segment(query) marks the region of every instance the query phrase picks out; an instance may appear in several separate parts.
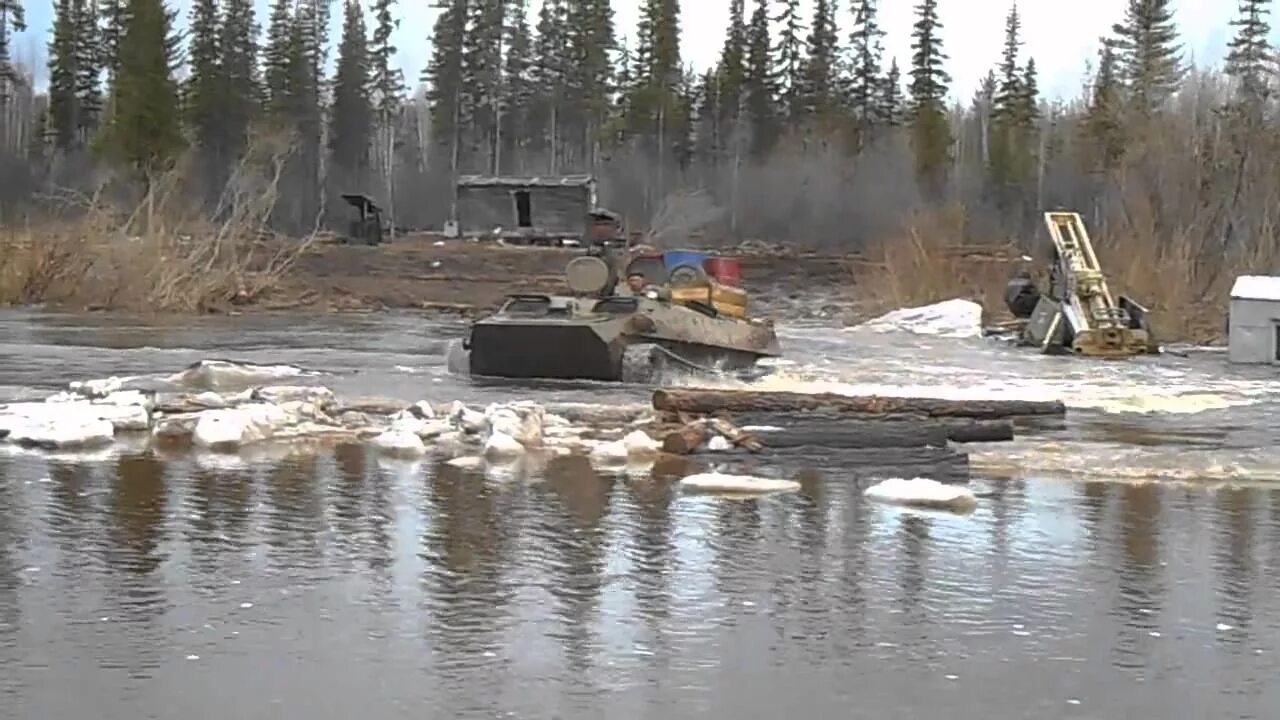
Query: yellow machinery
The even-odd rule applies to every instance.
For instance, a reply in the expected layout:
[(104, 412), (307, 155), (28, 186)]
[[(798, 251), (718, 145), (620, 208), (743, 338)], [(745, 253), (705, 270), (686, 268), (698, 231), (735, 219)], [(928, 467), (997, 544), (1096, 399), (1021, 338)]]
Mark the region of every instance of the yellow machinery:
[(699, 283), (676, 286), (670, 289), (672, 301), (682, 303), (695, 302), (710, 306), (723, 315), (738, 318), (745, 318), (747, 313), (747, 292), (740, 288), (722, 284), (709, 279)]
[(1080, 215), (1074, 212), (1055, 211), (1044, 213), (1045, 223), (1054, 247), (1054, 258), (1048, 294), (1041, 296), (1022, 333), (1022, 341), (1049, 352), (1065, 349), (1076, 354), (1105, 357), (1126, 357), (1155, 351), (1147, 322), (1147, 310), (1125, 296), (1113, 299)]

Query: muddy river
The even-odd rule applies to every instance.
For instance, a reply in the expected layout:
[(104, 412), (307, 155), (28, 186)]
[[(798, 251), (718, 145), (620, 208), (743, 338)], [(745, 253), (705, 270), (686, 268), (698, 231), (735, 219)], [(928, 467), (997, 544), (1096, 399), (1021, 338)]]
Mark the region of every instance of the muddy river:
[[(687, 717), (1048, 718), (1269, 718), (1280, 701), (1280, 374), (1228, 367), (1222, 352), (1200, 350), (1133, 361), (1098, 363), (1038, 356), (989, 341), (789, 326), (781, 332), (789, 360), (757, 385), (788, 389), (1065, 399), (1069, 417), (1011, 443), (971, 448), (978, 508), (968, 515), (910, 510), (871, 502), (832, 458), (790, 458), (801, 492), (745, 501), (683, 494), (655, 477), (599, 474), (586, 462), (563, 462), (534, 477), (491, 477), (433, 462), (388, 461), (357, 445), (290, 457), (42, 453), (0, 446), (0, 718), (634, 718)], [(446, 372), (445, 350), (463, 327), (405, 316), (224, 318), (142, 323), (123, 318), (0, 313), (0, 401), (42, 397), (78, 379), (176, 370), (203, 357), (290, 364), (320, 371), (338, 394), (478, 402), (521, 398), (614, 404), (646, 401), (645, 387), (471, 382)]]

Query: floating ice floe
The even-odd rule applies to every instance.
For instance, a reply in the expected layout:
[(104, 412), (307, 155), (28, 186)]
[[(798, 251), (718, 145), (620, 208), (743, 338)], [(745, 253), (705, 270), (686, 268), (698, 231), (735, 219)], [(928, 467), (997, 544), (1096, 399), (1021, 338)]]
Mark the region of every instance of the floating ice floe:
[(287, 378), (315, 376), (319, 373), (288, 365), (266, 365), (244, 362), (212, 359), (198, 361), (178, 373), (169, 376), (164, 380), (170, 384), (192, 389), (215, 390), (264, 384)]
[(982, 338), (982, 307), (978, 303), (963, 299), (952, 299), (930, 305), (896, 310), (855, 326), (852, 330), (867, 330), (877, 332), (908, 332), (916, 334), (953, 338)]
[(917, 477), (911, 479), (893, 478), (885, 480), (865, 489), (864, 496), (879, 501), (899, 505), (964, 512), (974, 509), (977, 504), (976, 495), (968, 488), (961, 485), (945, 484), (932, 479)]
[(687, 476), (680, 481), (682, 487), (693, 489), (697, 491), (742, 494), (766, 494), (798, 491), (801, 486), (797, 481), (729, 474), (713, 471)]

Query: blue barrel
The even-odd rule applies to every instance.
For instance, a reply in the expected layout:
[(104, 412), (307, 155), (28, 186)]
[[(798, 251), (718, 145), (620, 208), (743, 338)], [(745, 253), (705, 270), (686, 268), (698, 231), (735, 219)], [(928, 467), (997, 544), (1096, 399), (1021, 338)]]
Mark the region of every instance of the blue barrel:
[(682, 265), (690, 265), (702, 271), (704, 262), (710, 253), (694, 250), (672, 250), (664, 252), (663, 257), (664, 264), (668, 271)]

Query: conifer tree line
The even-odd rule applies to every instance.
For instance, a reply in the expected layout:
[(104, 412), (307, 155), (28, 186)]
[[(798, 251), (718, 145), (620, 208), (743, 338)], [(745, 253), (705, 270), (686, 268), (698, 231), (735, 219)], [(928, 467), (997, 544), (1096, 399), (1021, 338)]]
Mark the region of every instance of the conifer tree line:
[[(726, 4), (729, 19), (714, 66), (696, 72), (683, 57), (680, 0), (639, 0), (640, 19), (631, 35), (619, 33), (610, 0), (432, 0), (437, 20), (421, 33), (430, 50), (426, 67), (406, 79), (396, 59), (400, 8), (395, 0), (273, 0), (266, 17), (256, 17), (253, 0), (194, 0), (183, 38), (166, 0), (54, 0), (55, 18), (48, 40), (48, 89), (39, 95), (10, 56), (10, 37), (24, 26), (24, 0), (0, 0), (0, 102), (4, 102), (4, 170), (28, 181), (7, 194), (84, 179), (86, 168), (110, 168), (142, 183), (183, 155), (196, 158), (198, 197), (215, 212), (254, 138), (281, 132), (292, 141), (279, 223), (293, 231), (333, 218), (337, 193), (362, 192), (378, 199), (402, 226), (437, 227), (448, 215), (452, 182), (459, 174), (594, 174), (602, 180), (601, 200), (640, 225), (671, 192), (706, 189), (723, 209), (726, 235), (803, 243), (856, 244), (894, 230), (910, 210), (959, 202), (983, 234), (1025, 233), (1047, 206), (1073, 207), (1103, 225), (1117, 218), (1168, 235), (1194, 227), (1220, 249), (1255, 244), (1280, 229), (1280, 180), (1267, 171), (1280, 151), (1276, 122), (1276, 50), (1269, 45), (1269, 1), (1237, 0), (1228, 8), (1233, 38), (1221, 70), (1192, 67), (1178, 36), (1171, 0), (1126, 0), (1124, 16), (1099, 43), (1077, 98), (1041, 98), (1033, 48), (1023, 45), (1024, 17), (1015, 0), (1008, 0), (1003, 46), (970, 100), (955, 102), (939, 6), (961, 0), (915, 0), (909, 56), (888, 56), (875, 0), (698, 0)], [(340, 37), (328, 38), (330, 13), (340, 13)]]

